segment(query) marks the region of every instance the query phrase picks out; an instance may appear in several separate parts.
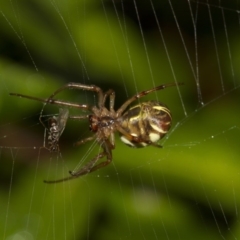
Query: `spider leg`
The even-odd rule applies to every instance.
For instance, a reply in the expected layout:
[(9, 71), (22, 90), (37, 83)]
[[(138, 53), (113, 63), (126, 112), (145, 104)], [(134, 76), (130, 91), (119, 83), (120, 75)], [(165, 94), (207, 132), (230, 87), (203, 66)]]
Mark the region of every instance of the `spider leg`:
[[(44, 180), (44, 184), (45, 183), (49, 184), (62, 182), (77, 178), (83, 175), (85, 175), (91, 171), (89, 171), (99, 159), (105, 156), (105, 154), (104, 152), (99, 154), (95, 157), (88, 163), (78, 171), (79, 172), (74, 173), (71, 171), (68, 172), (72, 175), (68, 177), (56, 180)], [(95, 137), (88, 137), (90, 138), (86, 138), (80, 141), (83, 141), (80, 144), (77, 144), (78, 142), (74, 145), (79, 145), (83, 143), (84, 143), (84, 141), (89, 141), (93, 139)]]
[(57, 105), (70, 107), (83, 109), (88, 110), (92, 109), (91, 108), (91, 106), (84, 104), (78, 104), (71, 102), (65, 101), (49, 98), (46, 99), (35, 97), (30, 96), (22, 94), (14, 93), (9, 93), (9, 95), (14, 96), (25, 98), (32, 100), (34, 100), (42, 102), (48, 104), (55, 104)]
[(110, 101), (110, 107), (109, 105), (110, 109), (110, 112), (114, 112), (115, 95), (115, 92), (111, 89), (108, 90), (108, 91), (104, 93), (103, 102), (103, 106), (105, 106), (106, 99), (109, 95)]
[(152, 92), (164, 89), (168, 87), (179, 85), (183, 85), (183, 83), (171, 83), (167, 84), (164, 84), (153, 88), (145, 91), (140, 92), (135, 95), (123, 103), (121, 107), (116, 111), (117, 116), (121, 116), (121, 115), (126, 108), (134, 101), (142, 97), (147, 95)]
[(77, 116), (79, 115), (75, 116), (69, 116), (69, 119), (75, 119), (73, 120), (77, 119), (75, 120), (88, 119), (89, 117), (89, 115), (81, 116)]
[(90, 141), (94, 140), (95, 136), (91, 136), (93, 137), (89, 137), (79, 140), (81, 141), (77, 141), (75, 144), (74, 142), (74, 146), (78, 146), (83, 144), (89, 141)]
[[(108, 160), (102, 163), (104, 163), (108, 162), (108, 163), (101, 166), (98, 165), (94, 167), (93, 167), (97, 161), (101, 158), (102, 158), (107, 154), (106, 152), (102, 152), (95, 157), (87, 164), (78, 171), (76, 172), (69, 171), (69, 172), (71, 175), (71, 176), (64, 178), (56, 180), (44, 180), (44, 183), (48, 183), (49, 184), (53, 183), (57, 183), (66, 181), (77, 178), (81, 176), (85, 175), (93, 171), (98, 169), (99, 168), (105, 166), (110, 163), (112, 159), (110, 161)], [(98, 166), (98, 168), (96, 168)]]
[[(105, 140), (102, 145), (102, 147), (104, 151), (96, 156), (91, 161), (78, 171), (76, 172), (69, 172), (71, 175), (75, 177), (84, 175), (92, 172), (98, 170), (98, 169), (107, 166), (110, 162), (111, 164), (112, 158), (112, 151), (113, 147), (109, 140)], [(105, 155), (107, 158), (107, 160), (100, 163), (95, 166), (95, 165), (99, 159), (103, 158)]]
[[(77, 177), (88, 174), (89, 173), (93, 171), (94, 166), (99, 159), (103, 158), (106, 154), (107, 153), (103, 152), (101, 153), (96, 156), (89, 162), (78, 171), (74, 172), (75, 171), (69, 171), (69, 173), (73, 176)], [(96, 166), (98, 166), (97, 164)]]
[(104, 96), (103, 95), (102, 89), (97, 86), (93, 85), (86, 85), (78, 83), (70, 82), (55, 91), (49, 98), (50, 101), (56, 95), (62, 91), (64, 91), (66, 89), (78, 89), (90, 91), (96, 92), (98, 95), (98, 101), (99, 107), (100, 107), (104, 106), (102, 105)]
[(66, 181), (77, 178), (79, 176), (70, 176), (68, 177), (56, 180), (45, 180), (42, 182), (49, 184), (58, 183)]
[[(85, 175), (91, 172), (95, 171), (100, 168), (107, 166), (112, 160), (112, 154), (111, 150), (113, 149), (113, 145), (111, 144), (109, 140), (105, 140), (102, 145), (102, 147), (104, 151), (99, 154), (96, 156), (89, 162), (77, 172), (72, 172), (70, 171), (71, 176), (64, 178), (56, 180), (44, 180), (44, 184), (45, 183), (49, 184), (62, 182), (77, 178), (81, 176)], [(104, 157), (105, 156), (107, 156), (107, 160), (98, 164), (95, 166), (94, 166), (97, 162), (100, 159)]]

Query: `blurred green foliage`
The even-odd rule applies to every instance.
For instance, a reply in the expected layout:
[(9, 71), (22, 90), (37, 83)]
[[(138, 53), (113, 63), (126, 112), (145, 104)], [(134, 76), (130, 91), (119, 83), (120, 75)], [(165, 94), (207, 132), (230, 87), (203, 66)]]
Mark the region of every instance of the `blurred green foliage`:
[[(193, 24), (189, 8), (188, 1), (172, 1), (172, 10), (168, 1), (152, 1), (162, 32), (159, 31), (150, 1), (137, 2), (138, 9), (144, 40), (139, 25), (134, 2), (85, 0), (51, 1), (24, 0), (0, 2), (0, 94), (0, 135), (1, 171), (0, 204), (1, 208), (0, 235), (5, 239), (180, 239), (189, 240), (196, 239), (239, 239), (239, 194), (240, 190), (239, 167), (239, 67), (239, 37), (236, 32), (237, 22), (233, 15), (238, 15), (236, 11), (223, 10), (227, 29), (227, 39), (219, 8), (210, 8), (213, 20), (213, 25), (207, 19), (208, 6), (191, 3), (193, 13), (197, 13), (197, 50), (195, 45)], [(149, 89), (154, 86), (174, 81), (184, 82), (184, 86), (177, 88), (171, 88), (152, 94), (143, 99), (158, 99), (168, 105), (173, 115), (173, 129), (162, 142), (163, 149), (151, 147), (140, 149), (129, 148), (120, 142), (116, 133), (116, 148), (113, 152), (113, 163), (108, 167), (76, 180), (54, 185), (43, 184), (43, 179), (57, 179), (68, 175), (68, 171), (74, 169), (92, 143), (73, 149), (73, 143), (89, 134), (87, 123), (69, 120), (60, 142), (61, 155), (57, 156), (39, 148), (43, 143), (44, 128), (39, 123), (38, 119), (43, 103), (8, 96), (10, 91), (45, 98), (65, 83), (74, 82), (97, 85), (107, 91), (110, 87), (116, 91), (116, 109), (128, 98), (139, 91)], [(59, 98), (74, 102), (97, 103), (95, 94), (72, 90), (59, 94)], [(46, 106), (44, 114), (58, 113), (58, 106)], [(183, 44), (173, 16), (173, 8), (184, 40)], [(199, 79), (200, 87), (196, 88), (196, 64), (199, 68)], [(99, 148), (95, 147), (88, 157), (90, 159), (98, 152)], [(71, 114), (85, 114), (71, 108)], [(217, 41), (217, 57), (214, 42), (214, 37)], [(198, 63), (194, 62), (198, 53)], [(212, 26), (216, 35), (212, 35)], [(226, 47), (229, 43), (231, 51)]]

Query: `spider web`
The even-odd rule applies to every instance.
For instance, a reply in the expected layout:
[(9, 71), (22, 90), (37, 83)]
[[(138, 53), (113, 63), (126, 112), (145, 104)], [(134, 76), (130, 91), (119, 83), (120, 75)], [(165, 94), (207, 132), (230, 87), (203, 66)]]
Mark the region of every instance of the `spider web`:
[[(1, 206), (0, 236), (4, 239), (156, 239), (174, 240), (179, 239), (240, 239), (239, 222), (239, 194), (240, 190), (239, 167), (239, 48), (240, 8), (238, 0), (164, 1), (151, 0), (141, 1), (106, 1), (58, 1), (14, 1), (1, 2), (0, 11), (1, 51), (0, 152), (1, 172), (0, 176)], [(107, 167), (75, 180), (52, 185), (44, 184), (43, 180), (53, 180), (68, 176), (68, 171), (78, 168), (95, 156), (102, 149), (93, 142), (74, 148), (73, 143), (90, 135), (87, 122), (69, 119), (60, 141), (60, 153), (53, 154), (44, 149), (44, 127), (38, 122), (41, 111), (45, 120), (59, 113), (59, 106), (45, 106), (40, 102), (9, 96), (10, 91), (43, 98), (48, 97), (57, 89), (67, 82), (74, 82), (99, 85), (103, 90), (114, 89), (116, 93), (115, 110), (127, 99), (138, 92), (164, 83), (183, 82), (183, 86), (173, 87), (147, 95), (140, 101), (157, 100), (167, 104), (173, 116), (173, 125), (167, 136), (161, 140), (162, 149), (151, 147), (132, 149), (121, 143), (116, 133), (116, 148), (113, 152), (113, 162)], [(58, 95), (59, 99), (80, 103), (97, 104), (96, 95), (84, 91), (68, 90)], [(83, 111), (70, 109), (70, 115), (85, 115)]]

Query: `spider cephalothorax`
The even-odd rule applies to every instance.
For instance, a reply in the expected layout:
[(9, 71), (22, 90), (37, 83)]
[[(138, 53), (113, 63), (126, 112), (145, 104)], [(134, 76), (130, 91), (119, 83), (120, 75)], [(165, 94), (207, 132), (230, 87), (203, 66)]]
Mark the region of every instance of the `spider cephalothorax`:
[[(122, 141), (129, 146), (134, 147), (143, 147), (150, 145), (160, 147), (162, 147), (156, 143), (164, 137), (170, 128), (172, 119), (170, 111), (165, 104), (155, 101), (151, 101), (140, 103), (132, 107), (127, 110), (131, 103), (140, 98), (152, 92), (164, 89), (173, 86), (180, 85), (183, 83), (175, 83), (165, 84), (158, 86), (146, 91), (143, 91), (126, 100), (118, 110), (114, 110), (115, 92), (111, 89), (106, 92), (104, 92), (98, 87), (94, 85), (86, 85), (78, 83), (68, 83), (54, 92), (49, 98), (45, 99), (14, 93), (9, 93), (12, 95), (26, 98), (43, 102), (46, 104), (53, 104), (62, 106), (82, 109), (91, 112), (87, 115), (69, 116), (66, 110), (60, 110), (59, 116), (51, 119), (52, 128), (49, 129), (49, 137), (51, 148), (48, 149), (51, 151), (55, 151), (60, 137), (65, 127), (68, 118), (75, 119), (88, 119), (89, 123), (89, 127), (93, 135), (75, 143), (75, 145), (80, 145), (92, 140), (96, 140), (102, 148), (104, 150), (96, 156), (79, 170), (75, 172), (70, 172), (71, 176), (57, 180), (44, 181), (47, 183), (56, 183), (79, 177), (94, 171), (107, 165), (112, 161), (112, 151), (115, 147), (114, 133), (119, 132)], [(92, 91), (98, 94), (98, 105), (96, 106), (81, 104), (54, 99), (57, 94), (66, 89), (78, 89)], [(105, 107), (106, 99), (109, 98), (109, 108)], [(97, 164), (99, 159), (103, 158), (106, 155), (106, 160)]]

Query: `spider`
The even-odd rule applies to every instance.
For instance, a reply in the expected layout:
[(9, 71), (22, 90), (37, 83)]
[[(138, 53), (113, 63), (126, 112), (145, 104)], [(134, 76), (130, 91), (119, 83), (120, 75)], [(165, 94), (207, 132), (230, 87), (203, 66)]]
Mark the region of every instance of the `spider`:
[[(115, 142), (114, 133), (119, 132), (121, 140), (127, 145), (133, 147), (144, 147), (150, 145), (157, 147), (162, 147), (156, 143), (164, 137), (170, 128), (172, 119), (170, 111), (165, 104), (155, 101), (151, 101), (140, 103), (126, 110), (132, 102), (147, 95), (147, 94), (173, 86), (184, 84), (182, 83), (174, 83), (164, 84), (145, 91), (140, 92), (124, 102), (118, 110), (114, 110), (115, 92), (111, 89), (105, 92), (104, 93), (100, 87), (93, 85), (86, 85), (78, 83), (70, 82), (55, 91), (49, 98), (45, 99), (25, 95), (16, 93), (10, 93), (10, 95), (39, 101), (48, 104), (53, 104), (68, 107), (77, 108), (89, 111), (90, 114), (79, 116), (68, 116), (68, 112), (65, 112), (65, 116), (62, 118), (63, 122), (61, 124), (61, 117), (51, 119), (57, 124), (53, 128), (57, 127), (56, 136), (52, 134), (49, 140), (52, 145), (58, 143), (59, 138), (63, 131), (67, 120), (67, 118), (82, 119), (88, 119), (90, 131), (93, 132), (93, 135), (77, 142), (75, 145), (80, 145), (93, 140), (97, 141), (103, 150), (102, 152), (98, 154), (90, 161), (76, 172), (69, 171), (71, 176), (57, 180), (45, 180), (44, 183), (56, 183), (76, 178), (87, 174), (106, 166), (112, 162), (112, 151), (115, 147)], [(86, 104), (82, 104), (54, 99), (55, 95), (67, 89), (74, 89), (92, 91), (96, 93), (98, 97), (98, 101), (97, 106), (91, 106)], [(98, 160), (106, 156), (106, 160), (97, 164)], [(109, 98), (109, 109), (105, 106), (107, 98)]]

